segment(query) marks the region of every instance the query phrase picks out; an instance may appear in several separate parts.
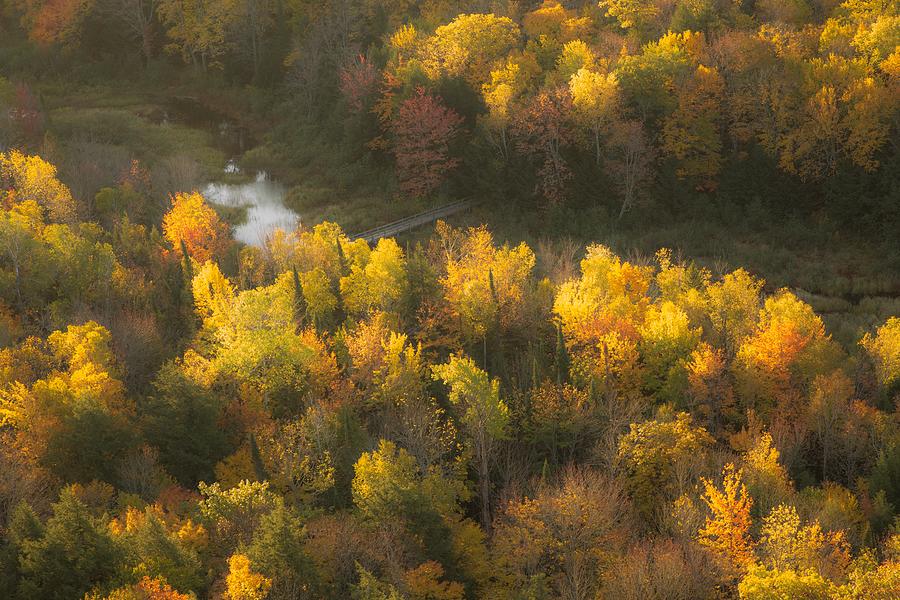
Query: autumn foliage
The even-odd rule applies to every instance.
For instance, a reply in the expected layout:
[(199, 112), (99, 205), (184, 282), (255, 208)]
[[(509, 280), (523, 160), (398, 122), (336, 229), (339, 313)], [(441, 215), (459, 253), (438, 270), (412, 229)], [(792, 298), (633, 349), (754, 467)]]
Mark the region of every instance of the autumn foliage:
[(419, 88), (414, 95), (400, 104), (397, 115), (392, 124), (392, 133), (394, 137), (394, 152), (396, 157), (398, 182), (401, 192), (412, 197), (424, 197), (434, 192), (459, 163), (459, 159), (451, 156), (450, 146), (459, 131), (462, 119), (456, 112), (445, 107), (439, 98)]
[(227, 224), (221, 221), (214, 209), (208, 205), (202, 195), (195, 191), (191, 193), (178, 193), (172, 199), (171, 207), (164, 217), (162, 225), (164, 235), (176, 252), (181, 252), (183, 243), (190, 257), (202, 264), (221, 253), (229, 243)]
[[(0, 600), (417, 600), (900, 599), (900, 326), (896, 265), (900, 6), (896, 0), (629, 0), (448, 2), (444, 0), (0, 0)], [(197, 191), (229, 156), (223, 183), (273, 191), (304, 220), (247, 245), (228, 227), (254, 211), (216, 204)], [(375, 240), (354, 233), (416, 212), (441, 200), (472, 208), (417, 230)], [(263, 168), (285, 186), (252, 174)]]
[(753, 502), (742, 482), (742, 472), (735, 469), (734, 464), (727, 464), (722, 473), (723, 480), (721, 490), (707, 479), (703, 481), (705, 490), (703, 499), (712, 514), (707, 518), (705, 526), (699, 532), (701, 543), (713, 549), (729, 568), (739, 573), (753, 562), (754, 557), (752, 544), (749, 537), (751, 522), (750, 510)]

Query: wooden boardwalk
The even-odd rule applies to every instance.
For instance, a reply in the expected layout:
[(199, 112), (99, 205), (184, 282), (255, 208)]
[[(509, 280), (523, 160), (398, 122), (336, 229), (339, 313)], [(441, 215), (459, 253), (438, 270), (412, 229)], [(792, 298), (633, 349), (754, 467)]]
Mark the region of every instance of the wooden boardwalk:
[(351, 236), (352, 239), (363, 239), (372, 244), (382, 238), (395, 236), (406, 231), (416, 228), (470, 208), (474, 202), (473, 200), (464, 200), (425, 211)]

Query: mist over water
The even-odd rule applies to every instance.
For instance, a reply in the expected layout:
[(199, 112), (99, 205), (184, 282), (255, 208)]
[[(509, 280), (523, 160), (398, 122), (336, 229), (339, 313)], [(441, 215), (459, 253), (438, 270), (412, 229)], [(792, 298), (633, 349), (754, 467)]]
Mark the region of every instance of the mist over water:
[[(297, 226), (300, 216), (292, 210), (286, 207), (283, 202), (286, 194), (286, 187), (278, 181), (273, 180), (264, 172), (258, 172), (254, 181), (234, 184), (228, 183), (210, 183), (203, 190), (204, 197), (211, 202), (231, 207), (247, 206), (247, 218), (244, 223), (233, 228), (234, 238), (248, 245), (263, 246), (267, 237), (277, 228), (292, 230)], [(236, 167), (230, 162), (225, 172), (235, 172)]]
[[(210, 182), (202, 190), (202, 194), (208, 201), (230, 207), (247, 207), (247, 218), (245, 222), (232, 228), (233, 238), (246, 244), (261, 247), (269, 235), (278, 228), (290, 231), (296, 228), (301, 217), (283, 204), (288, 189), (281, 183), (271, 178), (267, 172), (259, 171), (253, 180), (240, 183)], [(212, 135), (215, 146), (231, 157), (224, 169), (224, 174), (238, 174), (242, 171), (238, 164), (239, 157), (256, 145), (256, 141), (248, 130), (236, 122), (188, 97), (180, 97), (173, 100), (161, 116), (163, 122), (173, 121), (207, 131)]]

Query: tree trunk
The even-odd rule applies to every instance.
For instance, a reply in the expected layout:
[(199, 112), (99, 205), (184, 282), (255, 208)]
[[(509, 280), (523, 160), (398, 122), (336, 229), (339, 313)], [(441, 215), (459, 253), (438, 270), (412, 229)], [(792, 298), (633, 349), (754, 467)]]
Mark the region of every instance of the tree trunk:
[(148, 23), (143, 27), (142, 34), (142, 49), (145, 67), (149, 66), (152, 55), (152, 32), (150, 23)]
[(479, 478), (481, 502), (482, 506), (481, 511), (482, 526), (489, 537), (491, 532), (490, 497), (490, 472), (487, 449), (482, 448), (479, 454)]

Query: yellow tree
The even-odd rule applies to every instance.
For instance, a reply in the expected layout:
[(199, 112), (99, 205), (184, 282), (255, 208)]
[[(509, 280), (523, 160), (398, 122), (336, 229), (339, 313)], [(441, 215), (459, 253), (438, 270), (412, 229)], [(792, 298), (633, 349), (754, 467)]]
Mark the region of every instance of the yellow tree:
[(742, 469), (746, 483), (753, 499), (757, 515), (764, 514), (775, 506), (789, 499), (794, 493), (794, 487), (785, 468), (780, 461), (780, 453), (773, 443), (772, 436), (767, 432), (758, 435), (755, 440), (751, 440), (752, 445), (743, 456)]
[(713, 435), (718, 435), (725, 418), (734, 416), (733, 390), (729, 380), (723, 352), (702, 341), (691, 354), (686, 366), (688, 385), (688, 396), (692, 404), (692, 410), (696, 410), (707, 418), (707, 426)]
[(451, 229), (444, 224), (439, 224), (438, 230), (446, 250), (446, 274), (441, 280), (446, 301), (462, 326), (464, 336), (473, 341), (483, 337), (496, 326), (503, 330), (523, 321), (526, 296), (529, 280), (536, 261), (533, 251), (523, 242), (513, 249), (505, 245), (499, 248), (495, 246), (490, 232), (483, 226), (463, 232)]
[(307, 315), (315, 327), (320, 328), (328, 325), (332, 320), (339, 301), (335, 294), (327, 274), (322, 269), (318, 267), (299, 275)]
[(703, 303), (705, 309), (707, 335), (714, 345), (723, 348), (728, 359), (733, 357), (742, 341), (753, 331), (759, 315), (760, 295), (764, 281), (755, 277), (743, 269), (739, 269), (724, 276), (721, 280), (706, 287)]
[(796, 508), (788, 505), (779, 505), (772, 510), (763, 521), (759, 543), (759, 551), (764, 564), (771, 569), (783, 571), (788, 570), (799, 572), (813, 571), (827, 578), (837, 578), (842, 576), (850, 562), (849, 545), (842, 531), (823, 531), (818, 521), (803, 526)]
[[(623, 533), (628, 502), (620, 484), (613, 478), (598, 471), (573, 467), (565, 471), (558, 486), (540, 482), (533, 496), (509, 501), (499, 516), (492, 547), (495, 556), (497, 588), (484, 598), (561, 598), (582, 599), (604, 597), (597, 589), (613, 549)], [(515, 590), (521, 594), (510, 594), (508, 590)]]
[(233, 285), (221, 271), (217, 263), (207, 261), (199, 268), (193, 278), (191, 284), (196, 312), (209, 332), (218, 335), (229, 335), (230, 331), (231, 320), (235, 297), (235, 290)]
[(520, 66), (513, 64), (501, 69), (491, 71), (491, 81), (482, 85), (482, 95), (489, 113), (479, 120), (504, 160), (509, 158), (508, 130), (510, 121), (510, 108), (516, 93), (514, 83)]
[(463, 585), (457, 582), (440, 581), (444, 574), (444, 570), (440, 563), (433, 561), (427, 561), (416, 568), (407, 571), (404, 575), (404, 582), (411, 600), (463, 600), (465, 596)]
[(822, 179), (834, 174), (843, 163), (852, 163), (870, 172), (879, 167), (877, 153), (888, 141), (891, 117), (895, 112), (891, 89), (878, 78), (873, 77), (872, 69), (863, 61), (849, 59), (831, 54), (827, 59), (815, 59), (809, 62), (809, 76), (802, 97), (806, 100), (786, 116), (782, 134), (778, 137), (779, 165), (785, 170), (810, 180)]
[(706, 524), (699, 532), (699, 542), (712, 549), (732, 573), (744, 572), (754, 561), (753, 547), (749, 532), (752, 523), (750, 512), (753, 503), (742, 481), (742, 470), (736, 470), (733, 464), (728, 463), (723, 469), (723, 482), (721, 491), (711, 480), (703, 478), (704, 491), (703, 499), (712, 514), (707, 517)]
[(37, 156), (26, 156), (15, 149), (7, 153), (0, 152), (0, 188), (9, 189), (7, 201), (15, 204), (33, 200), (45, 210), (50, 221), (72, 223), (76, 217), (76, 206), (69, 189), (57, 179), (56, 167)]
[[(841, 597), (833, 594), (833, 585), (814, 572), (799, 573), (794, 571), (786, 571), (770, 570), (760, 566), (755, 566), (750, 569), (748, 573), (740, 582), (737, 588), (739, 596), (742, 600), (792, 600), (800, 598), (807, 600), (829, 600)], [(860, 596), (847, 596), (855, 598), (871, 598), (867, 595)]]
[(619, 97), (618, 82), (614, 74), (604, 74), (592, 71), (585, 67), (581, 67), (569, 78), (569, 87), (576, 119), (581, 125), (592, 133), (594, 145), (596, 162), (600, 165), (601, 155), (601, 133), (610, 125), (613, 115), (619, 110)]
[(659, 8), (657, 4), (654, 0), (600, 0), (599, 4), (601, 8), (605, 8), (607, 16), (615, 18), (623, 29), (641, 29), (649, 25), (659, 12)]
[(683, 491), (685, 475), (713, 442), (706, 430), (693, 424), (691, 416), (683, 412), (675, 414), (663, 409), (655, 419), (631, 424), (629, 432), (621, 437), (618, 447), (617, 462), (625, 470), (629, 491), (640, 514), (646, 518), (652, 517), (662, 500), (676, 496)]
[(178, 592), (169, 585), (165, 578), (144, 576), (140, 581), (130, 586), (117, 589), (102, 598), (98, 595), (92, 595), (86, 596), (86, 600), (191, 600), (193, 595)]
[(229, 572), (226, 579), (226, 595), (229, 600), (264, 600), (267, 596), (272, 584), (271, 580), (251, 569), (250, 560), (245, 554), (233, 554), (229, 560)]
[(463, 78), (477, 89), (490, 78), (491, 65), (497, 60), (503, 57), (517, 44), (519, 36), (518, 26), (508, 17), (500, 17), (493, 14), (461, 14), (448, 24), (438, 27), (432, 37), (426, 41), (423, 50), (423, 63), (426, 72), (433, 80), (445, 76)]
[(543, 43), (548, 40), (551, 46), (558, 48), (558, 44), (576, 39), (579, 35), (587, 33), (587, 29), (590, 25), (590, 19), (586, 17), (579, 17), (576, 11), (567, 9), (556, 0), (544, 0), (541, 6), (532, 11), (525, 14), (523, 18), (523, 27), (528, 37), (534, 39), (539, 40)]
[(167, 33), (172, 42), (167, 48), (170, 52), (181, 54), (185, 61), (190, 61), (193, 65), (206, 69), (211, 66), (220, 66), (218, 59), (229, 49), (228, 32), (238, 15), (238, 3), (234, 0), (159, 0), (158, 12), (167, 29)]
[(698, 189), (713, 191), (716, 186), (715, 179), (719, 172), (723, 161), (721, 154), (722, 146), (719, 124), (721, 117), (720, 108), (724, 101), (724, 82), (716, 69), (700, 65), (690, 80), (679, 90), (678, 107), (665, 121), (662, 134), (663, 150), (678, 161), (677, 175), (681, 178), (690, 178), (696, 181)]
[(645, 388), (668, 394), (680, 392), (680, 385), (676, 385), (687, 371), (684, 365), (698, 343), (700, 338), (700, 328), (691, 328), (688, 315), (671, 301), (664, 301), (649, 308), (645, 321), (639, 330), (641, 338), (639, 344), (645, 371)]
[(406, 288), (407, 280), (405, 268), (406, 262), (402, 250), (393, 238), (382, 238), (368, 255), (366, 264), (353, 264), (349, 275), (340, 280), (341, 293), (348, 311), (355, 314), (364, 314), (372, 310), (390, 311), (395, 309)]
[(593, 52), (587, 44), (581, 40), (574, 40), (565, 44), (560, 55), (557, 60), (557, 71), (564, 81), (570, 78), (581, 69), (591, 69), (595, 68), (596, 57)]
[(172, 199), (171, 209), (164, 216), (162, 226), (165, 237), (180, 254), (185, 248), (189, 256), (201, 264), (221, 255), (227, 247), (229, 242), (228, 225), (220, 220), (217, 214), (206, 202), (202, 195), (197, 191), (189, 193), (178, 193)]
[[(897, 597), (900, 586), (900, 562), (895, 555), (880, 565), (863, 568), (853, 569), (850, 574), (848, 583), (841, 587), (839, 595), (832, 596), (832, 598), (859, 600), (892, 600)], [(894, 534), (895, 539), (898, 534)]]
[[(581, 38), (587, 39), (593, 24), (591, 18), (587, 16), (579, 16), (577, 10), (571, 10), (566, 8), (556, 0), (544, 0), (542, 4), (532, 11), (525, 13), (522, 19), (524, 30), (528, 39), (527, 48), (538, 56), (539, 62), (549, 71), (558, 61), (563, 45)], [(563, 80), (567, 79), (578, 67), (565, 74), (565, 68), (560, 70), (564, 73)], [(553, 79), (555, 75), (551, 74), (548, 79)]]
[(875, 336), (867, 333), (859, 343), (865, 349), (872, 361), (878, 382), (888, 391), (892, 390), (900, 380), (900, 317), (891, 317), (877, 330)]
[(617, 328), (634, 332), (643, 320), (649, 304), (648, 292), (652, 270), (623, 261), (605, 246), (595, 244), (588, 247), (585, 258), (581, 262), (581, 278), (564, 282), (558, 289), (553, 311), (561, 320), (567, 339), (589, 342), (598, 334)]
[(530, 52), (515, 52), (506, 58), (506, 63), (490, 71), (490, 80), (482, 86), (482, 95), (489, 114), (479, 118), (479, 122), (486, 131), (490, 140), (497, 148), (504, 160), (509, 159), (509, 143), (508, 134), (514, 103), (526, 90), (540, 73), (541, 69), (534, 54)]
[(117, 457), (126, 450), (130, 441), (128, 432), (134, 425), (128, 420), (134, 408), (125, 397), (123, 383), (117, 378), (118, 374), (111, 347), (111, 334), (96, 322), (90, 321), (82, 325), (71, 325), (48, 336), (46, 346), (50, 353), (42, 357), (37, 354), (27, 359), (35, 366), (47, 362), (44, 372), (32, 373), (29, 382), (14, 381), (0, 391), (0, 423), (17, 435), (21, 444), (43, 464), (61, 476), (77, 481), (110, 477)]
[(784, 416), (795, 416), (792, 411), (802, 409), (798, 404), (815, 376), (831, 372), (839, 365), (840, 349), (826, 332), (821, 318), (814, 313), (811, 307), (786, 290), (782, 290), (766, 300), (759, 314), (759, 322), (750, 336), (745, 339), (739, 348), (733, 368), (742, 400), (751, 407), (756, 406), (764, 413), (776, 405)]
[(647, 296), (651, 277), (651, 269), (628, 263), (615, 256), (610, 249), (600, 245), (590, 245), (581, 264), (581, 277), (564, 282), (558, 287), (553, 309), (562, 326), (567, 346), (571, 354), (573, 375), (582, 382), (593, 381), (602, 385), (610, 395), (615, 396), (625, 388), (631, 389), (639, 384), (639, 379), (635, 377), (638, 330), (643, 321), (650, 302)]

